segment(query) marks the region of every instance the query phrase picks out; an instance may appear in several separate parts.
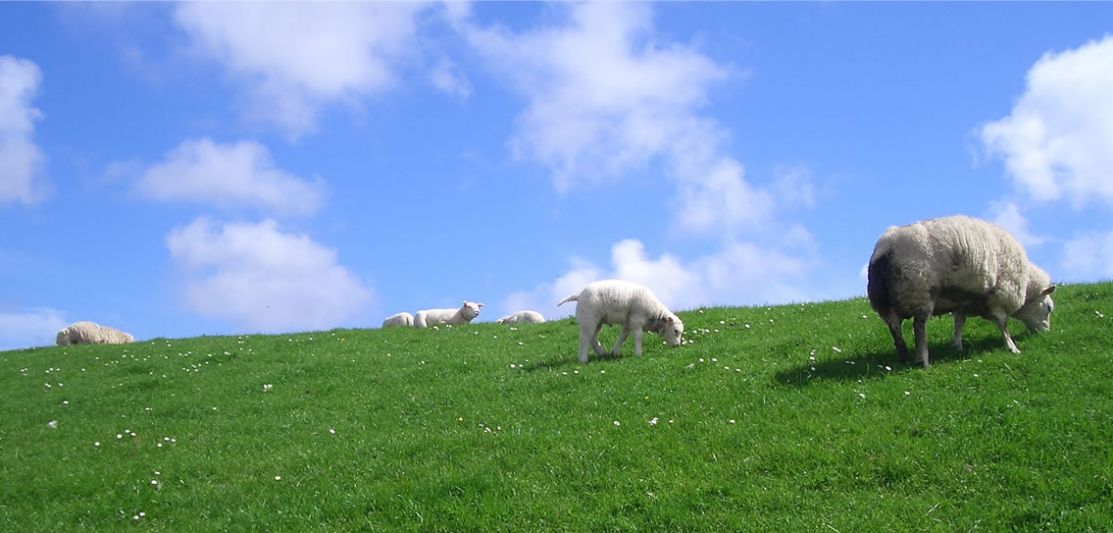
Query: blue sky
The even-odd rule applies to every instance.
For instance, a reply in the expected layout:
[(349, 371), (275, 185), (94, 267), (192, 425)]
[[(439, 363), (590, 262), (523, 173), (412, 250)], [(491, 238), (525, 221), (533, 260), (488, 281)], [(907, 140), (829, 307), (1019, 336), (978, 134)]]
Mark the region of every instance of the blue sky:
[(0, 3), (0, 349), (52, 344), (55, 331), (76, 320), (90, 320), (128, 330), (139, 339), (376, 326), (390, 313), (485, 302), (480, 321), (529, 307), (552, 317), (572, 313), (553, 304), (595, 278), (620, 277), (646, 283), (673, 309), (845, 298), (864, 294), (863, 267), (885, 227), (959, 212), (998, 221), (1023, 240), (1033, 260), (1062, 282), (1113, 279), (1113, 3), (824, 3), (342, 3), (336, 4)]

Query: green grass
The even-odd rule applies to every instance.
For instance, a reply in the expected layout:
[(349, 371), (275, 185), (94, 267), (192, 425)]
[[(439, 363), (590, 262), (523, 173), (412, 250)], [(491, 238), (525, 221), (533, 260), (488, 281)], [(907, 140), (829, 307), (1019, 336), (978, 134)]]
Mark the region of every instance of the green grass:
[(982, 320), (969, 320), (962, 354), (949, 348), (951, 320), (938, 318), (929, 324), (933, 367), (927, 370), (897, 361), (886, 329), (864, 300), (753, 308), (715, 308), (680, 313), (693, 344), (671, 350), (649, 335), (644, 358), (633, 358), (629, 341), (621, 357), (576, 363), (578, 329), (570, 319), (512, 329), (494, 323), (432, 330), (342, 330), (293, 335), (161, 339), (132, 345), (49, 348), (0, 353), (0, 530), (388, 530), (470, 531), (735, 530), (810, 531), (1113, 531), (1113, 284), (1061, 286), (1051, 334), (1029, 335), (1018, 322), (1010, 326), (1023, 354), (1009, 354), (994, 327)]

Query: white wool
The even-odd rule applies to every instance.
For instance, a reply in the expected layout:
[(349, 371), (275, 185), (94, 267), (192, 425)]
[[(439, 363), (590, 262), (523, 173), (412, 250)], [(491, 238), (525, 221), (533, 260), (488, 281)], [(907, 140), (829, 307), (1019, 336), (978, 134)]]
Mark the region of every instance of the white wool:
[(498, 323), (506, 324), (523, 323), (544, 323), (546, 320), (542, 314), (536, 311), (528, 310), (523, 310), (503, 317), (498, 320)]
[(81, 344), (121, 344), (134, 342), (134, 337), (130, 334), (117, 329), (86, 321), (79, 321), (59, 331), (56, 338), (57, 345), (62, 346)]
[(576, 318), (580, 328), (579, 362), (586, 363), (588, 359), (588, 348), (592, 347), (598, 356), (604, 355), (603, 349), (598, 340), (598, 333), (603, 324), (622, 325), (622, 330), (610, 354), (617, 355), (628, 334), (634, 333), (634, 351), (637, 356), (642, 355), (642, 340), (643, 330), (653, 331), (663, 336), (669, 345), (676, 346), (682, 342), (683, 322), (674, 314), (646, 287), (636, 283), (620, 280), (605, 280), (591, 283), (580, 292), (569, 296), (560, 302), (558, 306), (570, 301), (577, 301)]
[[(1046, 272), (1030, 262), (1021, 244), (1003, 228), (979, 219), (963, 216), (952, 216), (923, 221), (907, 226), (889, 228), (879, 239), (870, 260), (868, 292), (871, 304), (888, 325), (898, 351), (904, 356), (908, 353), (899, 329), (902, 319), (913, 318), (918, 322), (925, 322), (930, 316), (953, 312), (955, 316), (955, 347), (961, 348), (961, 331), (966, 315), (979, 315), (997, 323), (1009, 350), (1019, 352), (1004, 326), (1010, 315), (1022, 320), (1031, 330), (1044, 331), (1050, 329), (1051, 293), (1055, 290)], [(925, 335), (921, 335), (922, 326), (916, 325), (917, 357), (926, 367), (929, 363)]]
[(385, 319), (382, 324), (382, 328), (393, 327), (413, 327), (414, 323), (414, 316), (407, 312), (400, 312)]
[(465, 301), (459, 309), (431, 309), (418, 311), (414, 316), (414, 327), (423, 328), (429, 327), (434, 325), (445, 324), (460, 325), (469, 323), (480, 314), (480, 308), (485, 304)]

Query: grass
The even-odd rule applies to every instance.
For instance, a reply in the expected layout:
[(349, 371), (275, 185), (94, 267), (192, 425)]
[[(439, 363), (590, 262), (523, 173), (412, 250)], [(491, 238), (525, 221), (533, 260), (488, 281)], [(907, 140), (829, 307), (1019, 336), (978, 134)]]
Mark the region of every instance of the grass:
[(161, 339), (125, 346), (85, 346), (0, 352), (0, 530), (370, 530), (470, 531), (733, 530), (818, 531), (912, 530), (1105, 531), (1113, 530), (1113, 284), (1060, 286), (1050, 334), (1029, 335), (1018, 322), (1011, 329), (1023, 354), (1009, 354), (994, 327), (982, 320), (969, 320), (963, 353), (950, 349), (950, 319), (934, 319), (929, 326), (933, 367), (926, 370), (896, 360), (886, 329), (862, 299), (771, 307), (705, 309), (681, 313), (691, 344), (671, 350), (647, 335), (646, 356), (634, 358), (628, 341), (622, 357), (576, 363), (577, 329), (571, 319), (516, 328), (487, 323), (435, 330), (342, 330), (291, 335)]

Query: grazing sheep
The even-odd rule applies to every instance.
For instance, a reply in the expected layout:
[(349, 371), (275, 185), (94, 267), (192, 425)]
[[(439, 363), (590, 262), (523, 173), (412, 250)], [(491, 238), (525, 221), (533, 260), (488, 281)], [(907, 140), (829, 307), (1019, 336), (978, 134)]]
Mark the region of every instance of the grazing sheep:
[(414, 327), (414, 316), (407, 312), (400, 312), (385, 319), (382, 324), (382, 328), (393, 327)]
[(59, 331), (56, 338), (56, 345), (63, 346), (81, 344), (121, 344), (134, 342), (133, 336), (120, 330), (86, 321), (79, 321)]
[(674, 347), (682, 343), (683, 322), (657, 299), (648, 288), (632, 282), (617, 280), (605, 280), (591, 283), (580, 292), (569, 296), (560, 302), (558, 306), (570, 301), (577, 301), (576, 316), (580, 329), (579, 361), (585, 364), (588, 360), (588, 347), (592, 347), (598, 356), (604, 356), (603, 348), (598, 340), (598, 334), (604, 324), (622, 324), (622, 329), (610, 355), (618, 355), (622, 345), (630, 332), (634, 332), (634, 352), (636, 356), (642, 356), (642, 341), (643, 329), (654, 332), (662, 336), (669, 345)]
[(926, 323), (929, 317), (953, 312), (955, 320), (953, 344), (957, 350), (962, 348), (962, 329), (967, 315), (978, 315), (994, 322), (1004, 337), (1006, 348), (1015, 353), (1020, 353), (1006, 328), (1007, 319), (1012, 316), (1024, 322), (1030, 330), (1044, 332), (1050, 330), (1050, 314), (1054, 305), (1050, 295), (1056, 290), (1047, 273), (1029, 261), (1021, 244), (1002, 228), (981, 220), (964, 216), (953, 216), (923, 221), (907, 226), (889, 228), (878, 240), (868, 267), (868, 295), (871, 305), (888, 326), (898, 353), (906, 359), (910, 356), (900, 329), (903, 319), (913, 318), (917, 360), (926, 367), (930, 365), (926, 334)]
[(536, 311), (528, 310), (523, 311), (519, 311), (510, 315), (505, 316), (499, 319), (498, 323), (504, 324), (523, 323), (543, 323), (546, 321), (542, 314)]
[(431, 309), (418, 311), (414, 317), (414, 327), (423, 328), (439, 324), (446, 324), (459, 325), (469, 323), (480, 314), (480, 308), (485, 304), (465, 301), (460, 309)]

